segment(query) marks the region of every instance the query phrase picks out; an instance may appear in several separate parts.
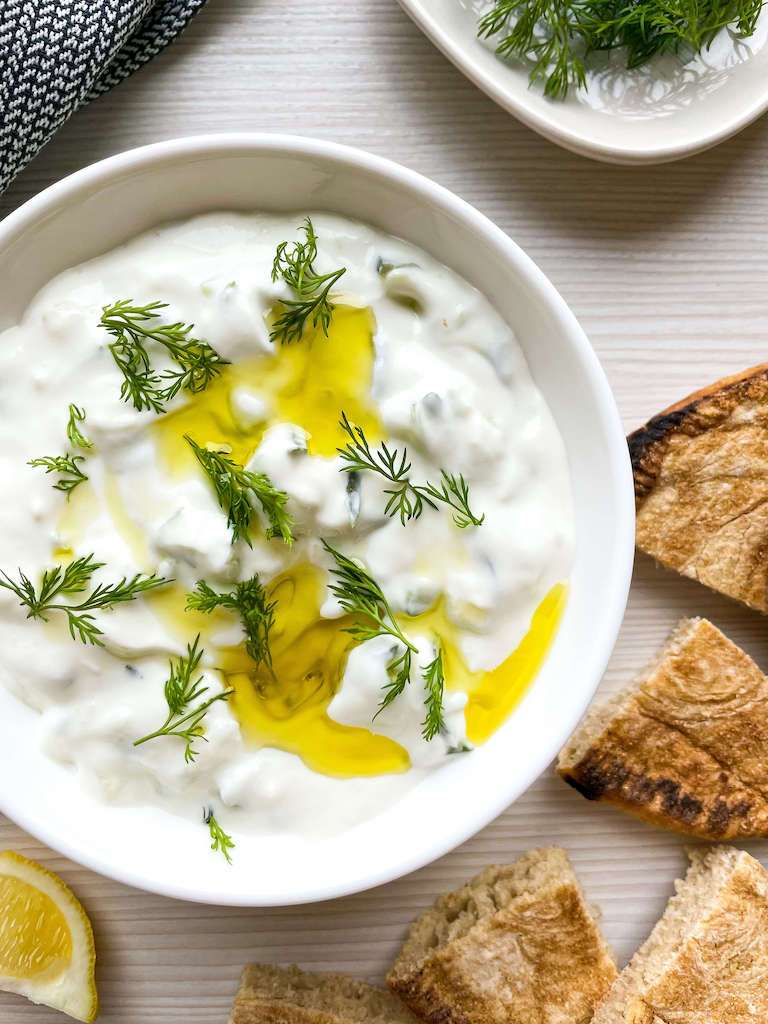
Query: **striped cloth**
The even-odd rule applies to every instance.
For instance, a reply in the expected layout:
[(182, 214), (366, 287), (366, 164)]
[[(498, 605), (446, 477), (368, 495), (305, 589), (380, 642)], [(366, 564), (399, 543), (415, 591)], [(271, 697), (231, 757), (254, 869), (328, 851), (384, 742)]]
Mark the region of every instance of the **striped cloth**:
[(182, 29), (207, 0), (0, 0), (0, 192), (4, 191), (17, 173), (29, 162), (79, 106), (113, 87), (159, 53)]

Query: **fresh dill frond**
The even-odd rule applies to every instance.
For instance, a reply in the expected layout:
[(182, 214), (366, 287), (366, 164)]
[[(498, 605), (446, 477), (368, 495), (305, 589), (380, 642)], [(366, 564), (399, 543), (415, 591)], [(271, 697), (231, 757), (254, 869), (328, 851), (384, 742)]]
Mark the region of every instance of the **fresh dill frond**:
[(476, 517), (471, 510), (469, 503), (469, 485), (462, 474), (456, 475), (441, 469), (441, 486), (436, 486), (428, 482), (423, 485), (413, 484), (410, 479), (411, 464), (407, 456), (407, 450), (390, 449), (385, 442), (373, 451), (362, 428), (350, 422), (343, 410), (339, 424), (349, 439), (344, 448), (336, 449), (345, 464), (341, 469), (347, 472), (368, 470), (376, 473), (392, 483), (393, 487), (383, 491), (389, 497), (385, 507), (385, 514), (399, 517), (403, 525), (411, 520), (421, 518), (425, 504), (436, 511), (439, 503), (447, 504), (453, 511), (453, 518), (456, 525), (462, 529), (470, 525), (480, 526), (485, 516)]
[[(207, 343), (191, 336), (193, 325), (180, 322), (161, 324), (161, 311), (169, 304), (157, 301), (135, 306), (132, 299), (124, 299), (104, 307), (100, 324), (113, 338), (109, 348), (115, 362), (122, 374), (121, 397), (139, 411), (150, 410), (159, 414), (165, 411), (165, 407), (182, 389), (194, 394), (204, 391), (228, 362)], [(159, 372), (154, 369), (148, 343), (159, 345), (179, 368)]]
[(164, 693), (168, 709), (167, 719), (159, 729), (134, 741), (133, 745), (138, 746), (150, 740), (163, 736), (176, 736), (185, 742), (184, 758), (187, 763), (193, 762), (198, 754), (192, 745), (196, 739), (205, 739), (203, 721), (210, 707), (219, 700), (227, 700), (234, 690), (230, 689), (222, 691), (192, 707), (194, 703), (208, 692), (207, 687), (201, 685), (203, 676), (195, 677), (204, 652), (199, 646), (199, 633), (192, 644), (187, 646), (187, 654), (169, 662), (169, 675), (164, 686)]
[(583, 0), (497, 0), (493, 8), (480, 19), (478, 33), (481, 38), (489, 38), (502, 32), (506, 32), (495, 50), (501, 57), (518, 59), (531, 65), (529, 75), (531, 83), (544, 79), (544, 95), (554, 99), (564, 99), (570, 88), (583, 88), (586, 84), (586, 69), (578, 46), (579, 32), (577, 17), (578, 8), (583, 5)]
[(93, 553), (75, 560), (65, 567), (57, 566), (44, 572), (38, 589), (20, 569), (18, 582), (12, 579), (4, 572), (0, 570), (0, 587), (12, 591), (17, 597), (21, 606), (28, 609), (27, 617), (47, 621), (51, 613), (60, 612), (66, 615), (71, 637), (83, 643), (104, 646), (100, 638), (103, 632), (95, 623), (92, 612), (110, 609), (119, 604), (133, 601), (140, 595), (171, 582), (154, 574), (150, 575), (138, 573), (131, 578), (124, 577), (116, 583), (108, 584), (99, 583), (81, 602), (69, 604), (58, 601), (60, 597), (82, 594), (90, 584), (94, 572), (105, 565), (94, 560)]
[(80, 429), (78, 424), (85, 422), (86, 418), (86, 411), (73, 404), (69, 404), (69, 417), (66, 431), (67, 437), (72, 447), (88, 450), (93, 448), (93, 443)]
[(334, 560), (337, 568), (329, 570), (336, 580), (330, 584), (330, 589), (345, 612), (364, 620), (355, 623), (346, 629), (359, 643), (380, 635), (390, 635), (414, 653), (418, 650), (404, 635), (397, 624), (394, 614), (380, 586), (362, 565), (333, 548), (327, 541), (322, 540), (323, 547)]
[(403, 633), (379, 584), (360, 564), (339, 552), (324, 540), (321, 541), (325, 549), (335, 561), (336, 568), (330, 570), (336, 580), (329, 587), (345, 612), (355, 617), (353, 624), (345, 629), (359, 643), (381, 636), (390, 636), (404, 648), (388, 664), (387, 669), (390, 681), (384, 688), (384, 694), (377, 715), (403, 692), (410, 679), (412, 655), (418, 650)]
[(444, 709), (443, 705), (445, 683), (442, 642), (439, 637), (435, 637), (436, 652), (435, 657), (429, 664), (424, 667), (422, 674), (426, 692), (424, 704), (426, 711), (422, 729), (422, 737), (429, 742), (445, 729)]
[(0, 573), (6, 582), (0, 581), (0, 586), (13, 591), (19, 598), (21, 603), (30, 609), (29, 618), (40, 618), (39, 611), (60, 595), (72, 595), (84, 592), (91, 580), (93, 573), (103, 567), (105, 563), (96, 562), (92, 553), (74, 560), (65, 567), (57, 566), (44, 572), (38, 592), (27, 576), (19, 570), (20, 582), (12, 581), (4, 572)]
[(281, 277), (296, 295), (295, 299), (281, 300), (282, 312), (275, 321), (270, 331), (270, 340), (274, 343), (289, 344), (301, 339), (308, 321), (316, 328), (319, 324), (327, 337), (334, 307), (330, 299), (330, 292), (347, 269), (341, 268), (325, 275), (318, 274), (314, 265), (317, 254), (317, 238), (311, 220), (308, 216), (298, 230), (304, 233), (304, 241), (283, 242), (278, 245), (273, 263), (272, 274), (273, 283)]
[[(53, 484), (54, 488), (66, 494), (68, 498), (78, 485), (88, 480), (88, 477), (79, 466), (85, 459), (84, 455), (47, 456), (29, 460), (27, 464), (33, 467), (45, 469), (46, 474), (53, 473), (59, 473), (59, 479)], [(66, 434), (71, 447), (87, 450), (93, 448), (93, 443), (79, 430), (78, 423), (84, 422), (86, 417), (85, 411), (70, 403), (69, 408), (69, 417), (66, 429)]]
[[(384, 441), (376, 451), (372, 450), (363, 430), (360, 426), (352, 424), (343, 410), (339, 425), (349, 438), (348, 443), (337, 451), (346, 464), (342, 469), (346, 472), (371, 470), (395, 485), (384, 492), (389, 497), (384, 510), (387, 515), (399, 517), (402, 524), (421, 516), (425, 500), (409, 479), (411, 464), (407, 457), (407, 450), (390, 449)], [(428, 498), (427, 502), (434, 510), (438, 507)]]
[(478, 33), (483, 39), (501, 35), (497, 50), (498, 55), (519, 60), (530, 65), (530, 82), (543, 81), (545, 95), (554, 99), (564, 99), (572, 88), (583, 88), (586, 84), (585, 59), (592, 53), (624, 48), (626, 68), (636, 68), (658, 55), (668, 53), (677, 55), (688, 50), (698, 52), (709, 47), (719, 31), (727, 27), (745, 37), (753, 34), (765, 0), (632, 0), (517, 0), (495, 0), (493, 7), (479, 20)]
[(202, 680), (202, 676), (193, 682), (193, 676), (198, 668), (204, 652), (199, 646), (200, 638), (199, 633), (192, 644), (187, 644), (187, 654), (169, 662), (170, 668), (169, 677), (164, 688), (164, 692), (171, 717), (177, 717), (187, 710), (189, 704), (196, 699), (203, 691), (199, 685)]
[(463, 474), (449, 474), (446, 470), (441, 470), (441, 483), (439, 487), (428, 482), (424, 485), (417, 488), (426, 502), (430, 499), (447, 504), (453, 511), (453, 519), (456, 526), (463, 529), (471, 525), (478, 526), (484, 522), (485, 516), (476, 517), (469, 506), (469, 486)]
[(276, 488), (267, 475), (247, 470), (222, 452), (198, 445), (189, 435), (184, 435), (198, 461), (210, 480), (220, 505), (227, 515), (227, 523), (231, 530), (233, 544), (242, 538), (250, 547), (249, 524), (254, 510), (251, 495), (257, 500), (269, 523), (266, 533), (267, 538), (280, 537), (290, 547), (293, 542), (293, 520), (287, 509), (288, 494)]
[(198, 445), (188, 434), (184, 436), (213, 486), (219, 504), (227, 516), (227, 525), (231, 529), (233, 544), (242, 538), (251, 546), (249, 531), (250, 520), (254, 510), (249, 497), (250, 485), (245, 476), (245, 470), (226, 455)]
[(229, 864), (233, 862), (229, 851), (237, 846), (236, 845), (229, 834), (225, 833), (216, 818), (212, 807), (203, 808), (203, 822), (208, 826), (210, 835), (212, 841), (211, 848), (214, 852), (221, 852)]
[(84, 461), (84, 456), (68, 455), (66, 456), (49, 456), (32, 459), (28, 461), (28, 465), (45, 469), (46, 474), (53, 473), (59, 473), (59, 478), (53, 485), (55, 489), (65, 493), (68, 497), (78, 485), (88, 480), (88, 476), (82, 471), (79, 464)]
[(376, 713), (374, 716), (374, 720), (398, 697), (403, 693), (410, 680), (412, 664), (412, 651), (406, 647), (399, 656), (390, 661), (387, 667), (388, 681), (383, 688), (383, 695)]
[(272, 660), (270, 645), (270, 633), (274, 623), (276, 602), (270, 602), (265, 589), (259, 579), (257, 574), (250, 579), (237, 583), (233, 590), (226, 592), (215, 591), (205, 580), (197, 581), (195, 591), (187, 595), (186, 609), (210, 614), (215, 608), (227, 608), (238, 614), (241, 620), (246, 638), (246, 651), (256, 664), (265, 663), (271, 670)]

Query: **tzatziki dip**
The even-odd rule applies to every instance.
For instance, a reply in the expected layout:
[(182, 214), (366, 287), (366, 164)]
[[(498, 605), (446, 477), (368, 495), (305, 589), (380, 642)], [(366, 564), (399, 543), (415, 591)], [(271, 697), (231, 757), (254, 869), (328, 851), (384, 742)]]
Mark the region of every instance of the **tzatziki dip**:
[(480, 292), (421, 250), (356, 222), (320, 213), (281, 215), (219, 213), (160, 228), (52, 280), (0, 340), (0, 459), (7, 497), (0, 511), (0, 680), (39, 714), (34, 741), (101, 800), (201, 819), (201, 839), (227, 858), (236, 856), (237, 834), (334, 836), (380, 813), (449, 759), (467, 758), (505, 721), (532, 682), (551, 645), (564, 606), (574, 544), (569, 474), (562, 440), (511, 330)]

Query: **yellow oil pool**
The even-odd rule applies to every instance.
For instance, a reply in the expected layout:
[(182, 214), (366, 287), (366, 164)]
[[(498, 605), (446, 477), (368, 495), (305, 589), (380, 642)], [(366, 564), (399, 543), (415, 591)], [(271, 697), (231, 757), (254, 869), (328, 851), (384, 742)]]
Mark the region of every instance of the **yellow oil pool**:
[(444, 672), (447, 690), (467, 693), (468, 699), (465, 711), (468, 741), (473, 744), (483, 743), (502, 724), (522, 698), (543, 664), (556, 634), (566, 602), (567, 588), (565, 584), (555, 584), (535, 611), (528, 631), (516, 649), (495, 670), (474, 672), (469, 669), (458, 646), (455, 628), (446, 617), (442, 601), (420, 615), (412, 617), (404, 616), (399, 620), (406, 634), (417, 631), (436, 634), (442, 640)]
[(566, 584), (556, 584), (544, 598), (535, 611), (528, 631), (516, 649), (494, 670), (481, 674), (468, 689), (469, 697), (466, 713), (467, 737), (472, 744), (481, 744), (504, 722), (522, 698), (538, 673), (551, 647), (565, 607), (567, 592)]
[[(273, 423), (288, 422), (300, 426), (310, 435), (309, 449), (312, 454), (331, 457), (346, 439), (338, 424), (341, 409), (364, 430), (373, 442), (381, 438), (381, 426), (370, 395), (375, 354), (373, 340), (374, 323), (371, 311), (340, 306), (336, 308), (327, 338), (320, 328), (306, 332), (300, 343), (275, 347), (274, 354), (226, 367), (219, 378), (185, 407), (158, 420), (153, 426), (162, 456), (172, 473), (185, 473), (193, 470), (194, 457), (183, 435), (188, 434), (201, 444), (222, 443), (231, 446), (233, 459), (240, 463), (246, 462), (258, 445), (265, 430)], [(269, 409), (264, 421), (248, 425), (238, 422), (232, 403), (232, 395), (237, 388), (244, 388), (262, 398)]]

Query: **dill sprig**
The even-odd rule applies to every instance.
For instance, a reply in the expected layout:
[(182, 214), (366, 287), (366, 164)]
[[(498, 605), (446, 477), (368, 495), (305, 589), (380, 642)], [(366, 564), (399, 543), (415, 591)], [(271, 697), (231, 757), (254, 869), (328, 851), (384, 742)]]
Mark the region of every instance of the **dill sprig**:
[(584, 0), (564, 0), (497, 0), (493, 8), (480, 19), (478, 33), (481, 38), (489, 38), (501, 32), (506, 33), (496, 47), (497, 54), (507, 58), (511, 57), (532, 64), (529, 75), (531, 84), (544, 78), (544, 94), (553, 99), (564, 99), (570, 88), (580, 88), (586, 86), (586, 70), (577, 43), (580, 35), (576, 11)]
[(211, 840), (211, 849), (215, 852), (221, 852), (229, 864), (233, 862), (229, 851), (237, 846), (236, 845), (229, 834), (225, 833), (216, 818), (212, 807), (203, 808), (203, 822), (208, 826)]
[(531, 64), (530, 82), (543, 80), (545, 96), (555, 99), (565, 98), (570, 88), (583, 88), (586, 83), (585, 58), (595, 52), (624, 48), (627, 69), (639, 67), (656, 55), (668, 53), (677, 54), (688, 48), (696, 52), (708, 47), (721, 29), (731, 26), (743, 37), (753, 34), (765, 0), (600, 0), (495, 0), (493, 7), (479, 20), (479, 36), (487, 38), (502, 34), (496, 53)]
[(402, 524), (421, 517), (425, 504), (436, 511), (439, 502), (452, 508), (454, 523), (460, 528), (482, 525), (485, 516), (476, 517), (472, 511), (469, 502), (469, 486), (463, 474), (450, 474), (442, 468), (440, 487), (427, 482), (423, 485), (413, 484), (410, 479), (411, 464), (407, 456), (407, 449), (390, 449), (384, 441), (377, 449), (372, 450), (361, 426), (351, 424), (346, 414), (343, 410), (339, 424), (349, 439), (348, 443), (337, 451), (346, 464), (341, 469), (347, 472), (368, 470), (377, 473), (394, 485), (384, 491), (388, 498), (384, 512), (390, 516), (399, 516)]
[(54, 489), (64, 492), (69, 497), (74, 489), (80, 484), (88, 480), (88, 476), (80, 469), (80, 463), (84, 461), (84, 456), (66, 455), (64, 456), (49, 456), (32, 459), (28, 461), (28, 465), (45, 469), (46, 474), (57, 472), (60, 478), (53, 484)]
[(274, 624), (276, 602), (269, 602), (265, 589), (259, 579), (257, 574), (250, 579), (237, 583), (234, 589), (228, 592), (220, 592), (213, 590), (205, 580), (197, 581), (195, 591), (187, 595), (186, 609), (210, 614), (215, 608), (226, 608), (238, 614), (241, 620), (246, 637), (245, 647), (248, 654), (257, 664), (264, 663), (271, 669), (272, 661), (270, 646), (270, 632)]
[[(71, 454), (62, 456), (49, 456), (37, 458), (28, 461), (28, 465), (45, 469), (46, 474), (55, 472), (61, 475), (54, 485), (54, 488), (65, 493), (69, 497), (74, 489), (81, 483), (88, 480), (88, 476), (81, 470), (80, 465), (84, 460), (84, 456)], [(66, 429), (66, 434), (71, 447), (87, 450), (93, 448), (93, 444), (80, 430), (78, 424), (84, 422), (86, 418), (85, 411), (73, 404), (69, 404), (69, 417)]]
[(445, 682), (442, 644), (439, 637), (435, 637), (436, 652), (435, 657), (429, 664), (424, 667), (422, 674), (426, 691), (424, 704), (426, 711), (422, 729), (422, 737), (429, 742), (445, 729), (444, 710), (443, 706)]
[(100, 638), (103, 632), (94, 621), (93, 612), (110, 609), (118, 604), (133, 601), (141, 594), (155, 589), (171, 581), (158, 576), (139, 573), (129, 579), (124, 577), (116, 583), (108, 584), (99, 583), (82, 601), (72, 604), (63, 603), (58, 599), (84, 593), (90, 584), (93, 574), (106, 563), (95, 562), (93, 553), (74, 560), (67, 567), (57, 566), (44, 572), (38, 589), (20, 569), (18, 582), (14, 580), (0, 570), (0, 587), (13, 591), (22, 607), (28, 608), (27, 617), (46, 621), (51, 613), (60, 612), (66, 615), (71, 636), (85, 644), (104, 646)]
[(379, 584), (360, 564), (339, 552), (323, 539), (323, 546), (335, 561), (336, 568), (330, 570), (336, 580), (329, 587), (346, 613), (355, 616), (355, 622), (345, 629), (358, 643), (383, 635), (392, 637), (404, 648), (387, 666), (389, 681), (384, 688), (384, 694), (377, 714), (394, 701), (404, 690), (410, 679), (412, 656), (418, 650), (407, 638), (398, 625), (393, 612)]
[(380, 586), (362, 565), (334, 549), (327, 541), (322, 540), (323, 546), (335, 561), (336, 568), (329, 570), (336, 579), (329, 587), (345, 612), (365, 620), (356, 622), (346, 629), (359, 643), (380, 635), (390, 635), (414, 653), (418, 650), (404, 635), (397, 624), (394, 614)]
[(267, 475), (247, 470), (222, 452), (198, 445), (189, 435), (184, 435), (198, 461), (210, 480), (220, 505), (227, 515), (227, 523), (231, 530), (233, 544), (242, 538), (251, 547), (249, 532), (250, 520), (254, 510), (251, 500), (251, 495), (258, 501), (269, 523), (266, 533), (267, 538), (280, 537), (290, 547), (293, 542), (293, 520), (287, 509), (288, 494), (276, 488)]
[(74, 404), (69, 404), (69, 416), (66, 430), (66, 434), (70, 445), (74, 448), (89, 450), (93, 448), (93, 443), (80, 429), (78, 424), (85, 422), (87, 412)]
[(199, 633), (192, 644), (187, 646), (186, 655), (170, 660), (168, 678), (164, 685), (164, 693), (168, 709), (167, 719), (159, 729), (134, 741), (133, 745), (138, 746), (150, 740), (163, 736), (176, 736), (185, 742), (184, 758), (187, 763), (193, 762), (198, 754), (192, 745), (197, 738), (205, 739), (203, 721), (209, 709), (215, 702), (228, 699), (233, 690), (227, 689), (201, 702), (195, 707), (190, 707), (209, 690), (201, 685), (203, 676), (195, 677), (204, 652), (199, 646)]
[(308, 216), (298, 230), (304, 233), (304, 241), (283, 242), (278, 245), (273, 263), (272, 274), (273, 283), (281, 277), (295, 294), (297, 298), (280, 301), (283, 311), (275, 321), (270, 331), (270, 340), (274, 343), (289, 344), (301, 339), (307, 323), (310, 319), (313, 327), (321, 326), (327, 336), (334, 308), (329, 296), (332, 289), (345, 272), (345, 267), (324, 275), (318, 274), (313, 264), (317, 256), (317, 238), (311, 220)]
[[(389, 496), (385, 509), (386, 514), (392, 516), (398, 515), (402, 523), (419, 518), (423, 511), (424, 499), (408, 478), (412, 466), (408, 460), (406, 447), (401, 453), (396, 449), (391, 450), (385, 441), (373, 452), (361, 426), (350, 424), (347, 414), (342, 410), (340, 425), (350, 439), (344, 448), (336, 449), (346, 465), (341, 468), (346, 472), (366, 470), (376, 472), (395, 486), (384, 491)], [(433, 508), (438, 507), (428, 498), (427, 503)]]
[(410, 680), (412, 664), (412, 651), (407, 647), (400, 655), (389, 662), (387, 666), (388, 681), (383, 688), (383, 696), (373, 720), (399, 696), (403, 693)]
[[(183, 389), (193, 394), (203, 391), (228, 363), (207, 342), (194, 338), (191, 334), (194, 325), (180, 322), (160, 324), (161, 312), (169, 304), (157, 301), (135, 306), (130, 298), (104, 307), (100, 324), (114, 339), (108, 347), (123, 377), (120, 394), (124, 401), (130, 401), (138, 411), (151, 410), (159, 414), (165, 411), (165, 405)], [(146, 346), (150, 342), (160, 346), (179, 368), (158, 372), (153, 367), (150, 352)]]
[(472, 512), (469, 503), (469, 486), (463, 474), (451, 474), (441, 468), (441, 476), (440, 487), (428, 482), (424, 485), (418, 485), (417, 489), (426, 502), (430, 498), (448, 505), (452, 510), (453, 520), (456, 526), (462, 529), (472, 526), (481, 526), (485, 518), (484, 514), (478, 518)]

